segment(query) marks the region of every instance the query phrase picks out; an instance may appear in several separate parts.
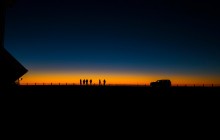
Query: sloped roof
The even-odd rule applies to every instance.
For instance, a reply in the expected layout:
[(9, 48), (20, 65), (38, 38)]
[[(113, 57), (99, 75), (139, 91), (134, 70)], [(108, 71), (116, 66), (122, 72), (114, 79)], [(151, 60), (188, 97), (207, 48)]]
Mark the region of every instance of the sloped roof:
[(28, 70), (21, 65), (9, 52), (2, 47), (0, 47), (0, 84), (10, 84), (14, 82), (26, 73)]

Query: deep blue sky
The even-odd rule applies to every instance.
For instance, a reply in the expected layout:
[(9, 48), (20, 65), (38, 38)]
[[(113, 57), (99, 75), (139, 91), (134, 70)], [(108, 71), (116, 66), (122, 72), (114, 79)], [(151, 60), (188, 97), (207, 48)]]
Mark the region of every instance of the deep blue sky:
[(78, 1), (70, 0), (17, 0), (17, 3), (7, 11), (6, 26), (6, 37), (5, 46), (17, 59), (31, 71), (54, 69), (65, 70), (63, 69), (76, 70), (82, 69), (93, 70), (128, 71), (138, 73), (156, 72), (161, 73), (212, 75), (220, 77), (220, 46), (220, 22), (218, 13), (219, 11), (217, 4), (211, 1), (199, 0), (154, 0), (150, 1), (142, 0), (82, 0)]

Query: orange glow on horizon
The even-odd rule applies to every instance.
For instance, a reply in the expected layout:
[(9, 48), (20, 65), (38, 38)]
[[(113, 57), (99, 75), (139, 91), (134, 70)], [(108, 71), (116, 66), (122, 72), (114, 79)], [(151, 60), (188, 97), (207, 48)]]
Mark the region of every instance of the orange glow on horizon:
[(29, 73), (23, 76), (23, 81), (22, 79), (21, 84), (28, 84), (26, 83), (32, 84), (36, 83), (40, 84), (45, 83), (55, 83), (53, 84), (62, 83), (68, 83), (79, 84), (80, 79), (88, 79), (88, 80), (92, 79), (93, 83), (94, 84), (98, 84), (99, 79), (103, 82), (104, 78), (107, 82), (106, 84), (123, 84), (144, 85), (149, 85), (151, 81), (155, 81), (161, 79), (170, 79), (173, 85), (174, 84), (220, 84), (220, 82), (219, 78), (212, 76), (214, 77), (206, 76), (202, 76), (182, 75), (178, 75), (158, 74), (146, 74), (128, 73), (122, 72), (118, 73), (114, 72), (102, 72), (104, 73), (98, 72), (48, 72), (29, 72)]

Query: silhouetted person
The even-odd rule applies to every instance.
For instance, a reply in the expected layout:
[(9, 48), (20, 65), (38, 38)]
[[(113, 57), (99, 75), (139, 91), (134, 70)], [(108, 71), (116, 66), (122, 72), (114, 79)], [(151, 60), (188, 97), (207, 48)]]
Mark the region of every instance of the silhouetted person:
[(85, 78), (83, 81), (83, 85), (85, 85)]
[(99, 85), (101, 85), (101, 80), (99, 78)]
[(88, 85), (88, 79), (86, 79), (86, 85)]
[(90, 79), (90, 85), (92, 85), (92, 79)]
[(82, 80), (80, 78), (80, 85), (82, 85)]
[(103, 83), (105, 87), (106, 84), (106, 80), (104, 78)]

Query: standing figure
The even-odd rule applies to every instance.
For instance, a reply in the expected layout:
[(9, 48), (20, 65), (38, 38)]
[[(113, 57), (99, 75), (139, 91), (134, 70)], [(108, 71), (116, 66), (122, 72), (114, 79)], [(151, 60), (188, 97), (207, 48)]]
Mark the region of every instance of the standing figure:
[(83, 85), (85, 85), (85, 78), (83, 81)]
[(86, 85), (88, 85), (88, 79), (86, 79)]
[(80, 85), (82, 85), (82, 80), (80, 78)]
[(105, 87), (106, 84), (106, 80), (104, 78), (103, 83)]
[(99, 78), (99, 85), (101, 85), (101, 80)]
[(92, 79), (90, 79), (90, 85), (92, 85)]

